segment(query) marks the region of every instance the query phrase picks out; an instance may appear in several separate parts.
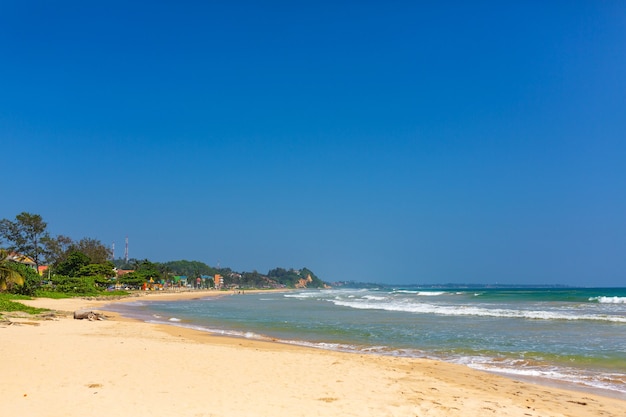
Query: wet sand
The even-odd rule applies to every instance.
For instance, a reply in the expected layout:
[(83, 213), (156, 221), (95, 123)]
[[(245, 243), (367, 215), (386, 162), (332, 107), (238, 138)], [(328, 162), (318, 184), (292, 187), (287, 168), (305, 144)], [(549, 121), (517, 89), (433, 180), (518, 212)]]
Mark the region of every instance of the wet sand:
[[(626, 401), (597, 395), (522, 382), (456, 365), (437, 361), (335, 352), (275, 343), (217, 336), (185, 328), (151, 324), (124, 318), (101, 309), (109, 301), (76, 299), (55, 300), (35, 299), (23, 303), (63, 312), (50, 321), (28, 317), (8, 317), (14, 324), (0, 326), (0, 349), (3, 353), (0, 415), (85, 417), (90, 416), (382, 416), (624, 416)], [(183, 292), (179, 293), (149, 293), (144, 299), (187, 299), (222, 294), (217, 292)], [(108, 316), (106, 321), (73, 320), (70, 312), (85, 308), (92, 309)], [(133, 301), (137, 298), (126, 298), (118, 302)]]

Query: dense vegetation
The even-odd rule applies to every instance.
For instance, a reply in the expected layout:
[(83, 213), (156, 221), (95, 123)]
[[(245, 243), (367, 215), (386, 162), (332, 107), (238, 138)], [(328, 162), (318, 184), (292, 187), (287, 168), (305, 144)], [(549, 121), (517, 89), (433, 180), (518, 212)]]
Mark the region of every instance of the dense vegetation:
[(222, 276), (222, 288), (229, 288), (233, 287), (242, 288), (324, 288), (326, 284), (316, 276), (313, 272), (306, 268), (299, 270), (278, 268), (271, 270), (265, 275), (256, 271), (239, 273), (229, 268), (214, 268), (198, 261), (179, 260), (162, 263), (153, 263), (147, 260), (140, 261), (133, 259), (126, 261), (119, 259), (113, 262), (120, 269), (134, 271), (119, 277), (119, 282), (128, 286), (137, 286), (152, 280), (164, 284), (169, 283), (173, 285), (182, 281), (193, 287), (210, 288), (215, 286), (215, 275)]
[[(0, 252), (0, 291), (14, 294), (47, 296), (120, 294), (132, 289), (159, 289), (175, 287), (214, 288), (218, 282), (220, 288), (323, 288), (326, 284), (307, 268), (297, 269), (274, 268), (266, 274), (256, 272), (237, 272), (227, 268), (215, 268), (198, 261), (179, 260), (160, 263), (147, 260), (123, 259), (111, 260), (112, 252), (97, 239), (86, 238), (76, 241), (64, 235), (53, 237), (47, 231), (47, 225), (39, 215), (24, 212), (16, 216), (15, 220), (0, 219), (0, 246), (5, 247)], [(29, 266), (11, 259), (11, 254), (20, 254), (31, 259), (35, 265)], [(36, 269), (45, 264), (47, 268), (40, 276)]]

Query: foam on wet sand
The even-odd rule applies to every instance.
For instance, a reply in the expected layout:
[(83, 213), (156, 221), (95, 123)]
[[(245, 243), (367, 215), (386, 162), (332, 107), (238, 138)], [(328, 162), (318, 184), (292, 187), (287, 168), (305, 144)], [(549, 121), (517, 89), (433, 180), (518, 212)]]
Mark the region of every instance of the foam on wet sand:
[[(11, 318), (15, 325), (0, 327), (0, 350), (3, 354), (0, 415), (85, 417), (109, 415), (120, 416), (372, 416), (622, 416), (626, 401), (596, 395), (521, 382), (457, 365), (428, 360), (344, 353), (238, 338), (222, 337), (180, 327), (150, 324), (123, 318), (100, 309), (106, 301), (76, 299), (35, 299), (23, 303), (69, 313), (81, 309), (94, 309), (110, 317), (103, 321), (74, 320), (70, 313), (53, 320), (35, 320), (31, 318)], [(202, 293), (148, 294), (145, 299), (182, 299), (213, 295), (217, 292)]]

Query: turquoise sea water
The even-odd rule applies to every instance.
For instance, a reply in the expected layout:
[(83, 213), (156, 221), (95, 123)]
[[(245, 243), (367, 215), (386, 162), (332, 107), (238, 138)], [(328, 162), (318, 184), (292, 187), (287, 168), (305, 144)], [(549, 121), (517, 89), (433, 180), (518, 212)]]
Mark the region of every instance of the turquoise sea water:
[(528, 377), (550, 382), (574, 384), (584, 388), (597, 389), (626, 400), (626, 289), (521, 289), (361, 290), (339, 289), (274, 293), (225, 294), (224, 296), (177, 302), (138, 302), (110, 307), (123, 314), (149, 321), (189, 327), (221, 334), (260, 339), (277, 339), (283, 342), (335, 350), (403, 356), (436, 358), (514, 377)]

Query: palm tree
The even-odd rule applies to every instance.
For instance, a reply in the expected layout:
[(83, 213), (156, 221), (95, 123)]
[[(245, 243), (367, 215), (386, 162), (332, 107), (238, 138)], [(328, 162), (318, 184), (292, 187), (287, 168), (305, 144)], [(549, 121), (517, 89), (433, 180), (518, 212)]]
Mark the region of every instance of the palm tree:
[(24, 278), (21, 274), (10, 267), (9, 262), (13, 262), (9, 258), (9, 251), (0, 248), (0, 291), (4, 291), (8, 289), (11, 285), (24, 285)]

